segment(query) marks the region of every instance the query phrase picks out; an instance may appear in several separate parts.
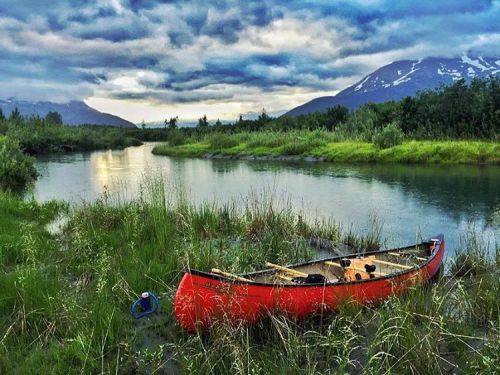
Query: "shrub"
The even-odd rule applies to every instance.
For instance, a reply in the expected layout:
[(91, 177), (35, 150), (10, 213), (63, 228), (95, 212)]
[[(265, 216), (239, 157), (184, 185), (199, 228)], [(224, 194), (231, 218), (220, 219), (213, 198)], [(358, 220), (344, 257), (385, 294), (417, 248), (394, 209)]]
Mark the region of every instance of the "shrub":
[(367, 106), (362, 106), (351, 115), (346, 123), (341, 129), (351, 136), (355, 136), (363, 141), (370, 141), (372, 138), (375, 131), (375, 127), (376, 115), (374, 111)]
[(385, 149), (401, 144), (403, 139), (403, 134), (397, 123), (393, 122), (382, 129), (382, 130), (375, 133), (372, 140), (375, 145), (381, 149)]
[(26, 187), (27, 184), (35, 179), (38, 175), (38, 174), (33, 164), (33, 159), (22, 152), (17, 142), (8, 138), (0, 138), (0, 189), (7, 190), (21, 190)]
[(230, 148), (237, 146), (239, 144), (238, 140), (234, 137), (227, 135), (219, 133), (216, 133), (209, 136), (208, 139), (211, 148), (215, 150), (219, 150), (223, 149)]
[(168, 142), (170, 146), (175, 146), (182, 145), (186, 143), (186, 138), (184, 134), (176, 129), (169, 129), (168, 136)]

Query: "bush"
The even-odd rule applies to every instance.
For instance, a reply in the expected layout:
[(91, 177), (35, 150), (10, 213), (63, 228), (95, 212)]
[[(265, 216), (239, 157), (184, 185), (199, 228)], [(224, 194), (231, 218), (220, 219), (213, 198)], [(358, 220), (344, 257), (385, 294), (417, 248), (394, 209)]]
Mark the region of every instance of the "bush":
[(183, 133), (176, 129), (169, 129), (168, 135), (167, 139), (170, 146), (175, 146), (182, 145), (186, 143), (186, 138)]
[(239, 144), (238, 140), (234, 137), (227, 135), (219, 133), (216, 133), (209, 136), (208, 139), (211, 148), (215, 150), (218, 150), (230, 148), (237, 146)]
[(38, 175), (38, 174), (33, 164), (33, 158), (26, 155), (22, 152), (17, 142), (10, 139), (0, 137), (0, 189), (5, 190), (21, 190), (26, 187), (27, 184), (35, 179)]
[(403, 138), (403, 134), (397, 123), (393, 122), (384, 127), (381, 131), (376, 132), (373, 137), (373, 142), (378, 148), (383, 149), (393, 147), (402, 143)]
[(351, 138), (354, 136), (360, 140), (369, 142), (372, 138), (374, 134), (375, 130), (376, 115), (374, 111), (367, 106), (363, 106), (353, 112), (344, 126), (339, 128), (351, 136)]

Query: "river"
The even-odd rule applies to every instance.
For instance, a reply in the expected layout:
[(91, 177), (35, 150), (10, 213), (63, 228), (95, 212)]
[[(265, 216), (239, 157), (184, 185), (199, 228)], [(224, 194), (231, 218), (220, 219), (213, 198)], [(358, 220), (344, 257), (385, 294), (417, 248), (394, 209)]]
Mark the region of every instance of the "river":
[(63, 199), (74, 203), (95, 199), (102, 194), (105, 188), (112, 194), (116, 193), (126, 200), (138, 196), (145, 175), (161, 175), (167, 182), (167, 186), (183, 186), (193, 202), (238, 200), (252, 192), (270, 191), (278, 197), (286, 196), (295, 210), (311, 220), (319, 218), (331, 218), (346, 228), (361, 233), (374, 229), (374, 220), (381, 229), (387, 246), (414, 243), (417, 236), (427, 237), (440, 233), (445, 233), (450, 255), (460, 246), (460, 236), (472, 227), (490, 241), (500, 243), (498, 220), (500, 213), (500, 166), (463, 166), (376, 164), (292, 163), (284, 162), (188, 159), (156, 156), (151, 153), (153, 143), (137, 147), (130, 147), (124, 150), (50, 155), (37, 158), (36, 165), (41, 174), (32, 192), (37, 200)]

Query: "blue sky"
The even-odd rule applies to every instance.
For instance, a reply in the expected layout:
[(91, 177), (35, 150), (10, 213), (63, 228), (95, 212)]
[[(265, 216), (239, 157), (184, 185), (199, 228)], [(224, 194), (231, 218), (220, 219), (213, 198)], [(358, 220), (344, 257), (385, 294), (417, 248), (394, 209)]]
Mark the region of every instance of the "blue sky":
[(136, 122), (156, 120), (176, 115), (186, 119), (198, 117), (205, 113), (212, 118), (230, 119), (265, 107), (269, 112), (285, 110), (318, 96), (334, 94), (381, 66), (396, 60), (436, 56), (456, 56), (464, 53), (498, 57), (500, 49), (500, 2), (479, 0), (387, 1), (369, 0), (347, 1), (306, 0), (216, 1), (99, 0), (95, 1), (20, 0), (0, 2), (0, 98), (16, 97), (21, 99), (62, 101), (82, 99), (98, 109), (114, 113)]

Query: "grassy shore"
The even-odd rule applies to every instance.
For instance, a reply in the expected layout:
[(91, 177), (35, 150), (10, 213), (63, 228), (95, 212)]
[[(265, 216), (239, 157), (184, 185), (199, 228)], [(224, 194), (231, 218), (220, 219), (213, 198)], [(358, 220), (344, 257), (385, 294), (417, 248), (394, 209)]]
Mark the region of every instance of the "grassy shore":
[(155, 147), (153, 153), (160, 155), (191, 157), (218, 157), (223, 156), (246, 159), (256, 157), (275, 159), (298, 158), (310, 160), (322, 160), (334, 162), (378, 162), (413, 163), (500, 164), (500, 144), (496, 142), (448, 140), (438, 141), (405, 141), (399, 145), (384, 149), (380, 149), (372, 143), (347, 139), (332, 132), (320, 131), (292, 131), (287, 133), (279, 132), (239, 133), (233, 134), (214, 133), (201, 138), (191, 139), (186, 139), (184, 144), (174, 145), (167, 143)]
[(108, 127), (90, 126), (76, 127), (72, 126), (54, 125), (45, 124), (41, 125), (26, 120), (25, 123), (15, 126), (10, 126), (6, 133), (7, 137), (18, 141), (23, 151), (30, 154), (43, 154), (55, 152), (84, 151), (109, 148), (116, 149), (120, 149), (131, 146), (136, 146), (143, 143), (136, 136), (137, 131), (134, 129), (124, 129)]
[(140, 145), (145, 141), (166, 141), (172, 132), (165, 128), (155, 129), (121, 128), (101, 126), (70, 126), (50, 124), (39, 118), (26, 118), (14, 123), (0, 120), (0, 139), (4, 136), (17, 142), (25, 153), (32, 154), (44, 154), (56, 152), (87, 151), (102, 149), (122, 149), (126, 147)]
[[(376, 233), (360, 238), (344, 232), (332, 222), (308, 223), (273, 195), (262, 194), (233, 203), (216, 203), (194, 206), (179, 194), (167, 195), (161, 182), (145, 182), (143, 195), (135, 201), (120, 203), (105, 195), (99, 200), (70, 208), (56, 201), (43, 204), (21, 200), (9, 194), (0, 193), (0, 373), (49, 373), (54, 374), (107, 373), (200, 373), (283, 374), (349, 373), (363, 370), (367, 373), (410, 373), (431, 374), (445, 372), (494, 373), (500, 363), (499, 336), (500, 252), (488, 249), (473, 235), (464, 245), (464, 251), (452, 260), (451, 270), (457, 277), (444, 279), (432, 288), (416, 288), (402, 298), (394, 298), (376, 308), (356, 306), (346, 302), (338, 314), (298, 323), (277, 315), (265, 320), (255, 327), (234, 327), (222, 324), (209, 333), (190, 336), (181, 330), (173, 318), (172, 299), (185, 266), (206, 270), (215, 266), (235, 273), (258, 269), (267, 261), (284, 264), (309, 259), (315, 255), (308, 241), (317, 237), (359, 249), (375, 248), (380, 241)], [(144, 290), (154, 291), (160, 296), (161, 310), (157, 316), (138, 322), (129, 317), (130, 303)], [(61, 214), (66, 215), (67, 221), (60, 232), (49, 233), (45, 225)]]

